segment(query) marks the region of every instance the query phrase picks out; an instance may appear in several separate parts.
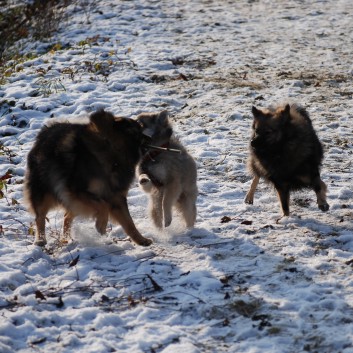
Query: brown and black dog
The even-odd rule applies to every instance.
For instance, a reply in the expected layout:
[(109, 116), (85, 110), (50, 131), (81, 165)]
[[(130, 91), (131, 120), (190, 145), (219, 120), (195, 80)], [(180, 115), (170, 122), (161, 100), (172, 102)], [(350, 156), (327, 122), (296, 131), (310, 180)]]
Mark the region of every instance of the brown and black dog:
[(327, 211), (329, 206), (326, 200), (326, 193), (327, 187), (320, 177), (320, 168), (323, 157), (323, 149), (307, 112), (303, 107), (295, 104), (291, 105), (288, 104), (270, 109), (262, 109), (252, 108), (253, 120), (248, 166), (253, 179), (250, 189), (246, 195), (245, 202), (251, 204), (253, 203), (254, 194), (260, 178), (272, 183), (277, 191), (284, 217), (289, 215), (289, 203), (290, 191), (307, 187), (312, 189), (316, 192), (318, 207), (323, 211)]
[(30, 209), (35, 215), (37, 231), (34, 244), (41, 246), (46, 245), (45, 228), (46, 214), (52, 209), (58, 206), (63, 208), (66, 212), (64, 218), (64, 237), (69, 235), (74, 216), (95, 217), (97, 231), (104, 235), (109, 217), (120, 225), (136, 244), (147, 246), (151, 244), (151, 240), (142, 236), (136, 228), (128, 210), (127, 199), (128, 190), (135, 175), (135, 168), (141, 156), (141, 147), (143, 143), (142, 129), (139, 123), (131, 119), (115, 117), (110, 113), (101, 110), (90, 115), (89, 122), (85, 124), (69, 123), (62, 122), (43, 127), (38, 135), (35, 143), (28, 156), (24, 192)]

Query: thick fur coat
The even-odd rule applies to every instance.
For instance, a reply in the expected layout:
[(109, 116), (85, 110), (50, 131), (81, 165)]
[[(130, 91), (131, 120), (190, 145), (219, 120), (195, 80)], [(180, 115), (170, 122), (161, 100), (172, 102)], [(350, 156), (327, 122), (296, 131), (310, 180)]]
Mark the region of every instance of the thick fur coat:
[(35, 214), (37, 230), (35, 244), (42, 246), (46, 245), (45, 228), (45, 219), (48, 212), (58, 206), (63, 208), (66, 212), (64, 218), (64, 236), (69, 234), (73, 219), (77, 216), (92, 217), (96, 218), (96, 228), (99, 233), (105, 233), (109, 216), (123, 227), (124, 231), (139, 245), (149, 245), (151, 241), (143, 237), (136, 228), (129, 213), (126, 199), (129, 187), (135, 175), (135, 168), (141, 156), (141, 147), (143, 139), (142, 130), (139, 124), (135, 120), (115, 117), (110, 113), (103, 111), (99, 111), (90, 115), (88, 124), (56, 123), (42, 128), (28, 156), (25, 183), (25, 194), (30, 210)]
[(326, 186), (320, 177), (320, 169), (323, 157), (323, 149), (307, 112), (304, 108), (298, 105), (285, 105), (270, 109), (262, 109), (252, 108), (253, 117), (252, 134), (249, 149), (249, 159), (248, 164), (250, 172), (254, 177), (251, 187), (244, 202), (252, 204), (256, 188), (260, 178), (263, 178), (274, 185), (279, 197), (283, 215), (289, 215), (289, 197), (290, 191), (307, 187), (312, 189), (316, 192), (318, 206), (323, 212), (329, 209), (326, 199)]
[(151, 217), (156, 227), (160, 228), (167, 227), (172, 223), (172, 209), (175, 208), (179, 211), (185, 222), (186, 227), (190, 228), (194, 226), (196, 218), (196, 200), (198, 192), (197, 187), (197, 174), (196, 163), (180, 142), (173, 134), (173, 130), (169, 121), (167, 111), (159, 113), (140, 114), (136, 120), (141, 124), (144, 134), (150, 136), (152, 145), (166, 148), (179, 150), (179, 153), (157, 150), (147, 150), (138, 166), (137, 171), (140, 186), (145, 192), (149, 194), (150, 203), (149, 207)]

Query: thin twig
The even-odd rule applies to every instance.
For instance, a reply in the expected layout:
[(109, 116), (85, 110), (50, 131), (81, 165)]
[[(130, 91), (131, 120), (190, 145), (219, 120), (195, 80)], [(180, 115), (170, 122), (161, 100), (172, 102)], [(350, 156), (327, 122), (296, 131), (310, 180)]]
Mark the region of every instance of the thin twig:
[(181, 154), (182, 152), (182, 151), (178, 149), (174, 149), (166, 147), (163, 147), (151, 145), (145, 145), (143, 146), (147, 147), (151, 149), (155, 149), (156, 150), (169, 152)]

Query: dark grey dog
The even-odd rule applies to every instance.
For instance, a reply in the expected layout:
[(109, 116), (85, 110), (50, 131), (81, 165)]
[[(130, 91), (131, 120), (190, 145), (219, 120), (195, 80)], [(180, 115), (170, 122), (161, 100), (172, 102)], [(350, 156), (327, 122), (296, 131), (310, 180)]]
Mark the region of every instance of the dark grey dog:
[(253, 204), (254, 194), (260, 178), (272, 183), (277, 191), (284, 217), (289, 215), (289, 201), (290, 191), (301, 189), (306, 187), (315, 190), (318, 206), (323, 211), (327, 211), (329, 206), (326, 200), (326, 193), (327, 187), (320, 177), (320, 168), (323, 157), (323, 150), (307, 112), (304, 108), (298, 105), (285, 105), (270, 109), (263, 109), (251, 108), (254, 116), (250, 146), (249, 162), (248, 164), (250, 172), (254, 176), (250, 189), (245, 198), (245, 203)]

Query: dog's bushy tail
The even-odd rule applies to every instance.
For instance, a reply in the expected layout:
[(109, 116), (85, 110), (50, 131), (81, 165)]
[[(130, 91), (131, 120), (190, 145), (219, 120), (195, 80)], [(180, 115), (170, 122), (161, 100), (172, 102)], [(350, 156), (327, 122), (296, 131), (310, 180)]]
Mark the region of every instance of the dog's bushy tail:
[(141, 188), (147, 193), (151, 192), (152, 188), (153, 188), (153, 184), (151, 180), (147, 174), (141, 174), (139, 177), (139, 183)]

